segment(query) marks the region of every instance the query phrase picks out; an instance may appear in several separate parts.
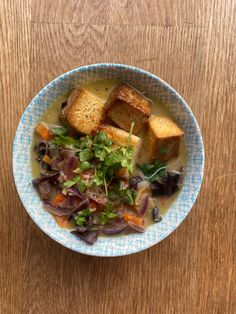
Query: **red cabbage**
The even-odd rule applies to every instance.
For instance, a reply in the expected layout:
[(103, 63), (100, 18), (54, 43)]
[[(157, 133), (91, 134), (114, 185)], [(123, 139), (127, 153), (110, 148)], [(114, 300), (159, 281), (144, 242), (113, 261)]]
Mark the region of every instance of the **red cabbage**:
[(162, 181), (155, 181), (151, 183), (152, 196), (154, 197), (163, 196), (170, 196), (179, 190), (179, 186), (178, 186), (181, 180), (181, 176), (179, 172), (175, 171), (168, 171), (167, 174), (168, 175), (160, 180)]
[(89, 244), (93, 244), (97, 241), (98, 237), (98, 233), (100, 232), (96, 231), (98, 230), (92, 231), (86, 230), (88, 231), (82, 232), (74, 231), (70, 232), (78, 237), (82, 240)]
[(38, 184), (38, 190), (42, 199), (47, 199), (49, 198), (52, 191), (52, 187), (50, 183), (47, 181), (43, 181)]
[(144, 216), (147, 214), (149, 202), (149, 196), (146, 192), (145, 194), (143, 194), (141, 201), (140, 199), (140, 204), (137, 208), (137, 211), (139, 215), (143, 217)]
[(128, 224), (125, 222), (121, 220), (121, 221), (113, 223), (114, 224), (110, 224), (105, 226), (101, 229), (101, 232), (107, 235), (112, 235), (117, 234), (122, 232), (127, 228)]

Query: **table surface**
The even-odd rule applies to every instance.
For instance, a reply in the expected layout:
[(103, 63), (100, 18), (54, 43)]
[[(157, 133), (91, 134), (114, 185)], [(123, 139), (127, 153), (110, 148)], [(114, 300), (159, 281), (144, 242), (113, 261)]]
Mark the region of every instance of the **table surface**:
[[(142, 313), (181, 314), (198, 313), (223, 314), (236, 313), (236, 165), (235, 159), (236, 147), (236, 2), (232, 0), (159, 0), (155, 1), (115, 0), (80, 1), (68, 0), (53, 1), (43, 0), (1, 0), (0, 5), (0, 71), (1, 75), (0, 88), (1, 95), (0, 134), (1, 165), (0, 170), (0, 209), (1, 213), (0, 228), (0, 313)], [(154, 73), (172, 85), (188, 102), (200, 125), (204, 139), (206, 158), (204, 183), (197, 201), (188, 217), (176, 231), (161, 243), (141, 253), (125, 257), (113, 258), (99, 258), (83, 256), (60, 246), (39, 230), (26, 213), (20, 202), (12, 178), (11, 146), (16, 127), (22, 114), (30, 100), (45, 84), (64, 72), (82, 65), (101, 62), (116, 62), (136, 66)]]

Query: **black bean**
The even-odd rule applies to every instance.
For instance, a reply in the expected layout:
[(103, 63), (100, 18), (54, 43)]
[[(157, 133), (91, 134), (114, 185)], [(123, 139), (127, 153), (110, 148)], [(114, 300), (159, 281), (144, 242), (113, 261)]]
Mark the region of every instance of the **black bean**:
[(152, 217), (155, 222), (160, 222), (162, 219), (162, 217), (159, 212), (159, 208), (155, 207), (152, 209)]

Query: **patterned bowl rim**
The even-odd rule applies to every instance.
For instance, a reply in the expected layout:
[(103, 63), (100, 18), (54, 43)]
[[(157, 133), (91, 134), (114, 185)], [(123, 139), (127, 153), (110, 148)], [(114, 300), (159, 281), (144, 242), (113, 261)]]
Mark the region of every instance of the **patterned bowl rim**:
[[(198, 196), (202, 183), (204, 172), (205, 154), (203, 141), (199, 125), (189, 106), (183, 98), (173, 87), (157, 76), (147, 71), (130, 65), (114, 63), (95, 63), (76, 68), (64, 73), (54, 79), (44, 86), (34, 97), (30, 102), (22, 115), (15, 133), (12, 148), (12, 158), (14, 182), (19, 196), (22, 203), (27, 212), (36, 225), (46, 234), (52, 239), (67, 248), (79, 253), (91, 256), (106, 257), (113, 257), (124, 256), (140, 252), (152, 247), (166, 238), (179, 227), (179, 226), (187, 216), (191, 210)], [(201, 148), (201, 165), (199, 169), (199, 177), (200, 179), (195, 187), (194, 192), (192, 192), (192, 198), (187, 211), (176, 223), (174, 227), (171, 231), (167, 230), (162, 236), (162, 238), (151, 243), (147, 242), (142, 245), (142, 248), (131, 248), (127, 251), (121, 253), (117, 253), (113, 251), (105, 254), (90, 252), (89, 248), (86, 251), (80, 250), (80, 246), (72, 247), (66, 242), (59, 239), (54, 235), (49, 233), (46, 229), (43, 224), (40, 224), (31, 212), (23, 197), (24, 192), (21, 191), (21, 187), (17, 184), (16, 177), (18, 171), (15, 166), (17, 153), (16, 155), (14, 147), (17, 147), (17, 135), (20, 129), (22, 121), (30, 108), (34, 106), (35, 100), (40, 97), (56, 84), (59, 81), (63, 78), (78, 72), (82, 73), (87, 71), (96, 69), (97, 68), (106, 69), (113, 68), (117, 68), (130, 71), (135, 73), (144, 75), (158, 82), (158, 84), (170, 93), (174, 95), (183, 106), (185, 110), (191, 118), (191, 121), (195, 128), (199, 140), (198, 144)], [(92, 246), (88, 246), (88, 248)]]

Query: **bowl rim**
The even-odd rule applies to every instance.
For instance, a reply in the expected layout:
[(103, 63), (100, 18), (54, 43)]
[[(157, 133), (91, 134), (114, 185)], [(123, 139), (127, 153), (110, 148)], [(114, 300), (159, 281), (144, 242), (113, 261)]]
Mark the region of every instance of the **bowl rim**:
[[(125, 64), (115, 63), (94, 63), (75, 68), (59, 75), (49, 82), (32, 98), (22, 114), (15, 132), (14, 138), (12, 146), (12, 158), (13, 176), (16, 189), (19, 197), (26, 211), (30, 217), (34, 222), (43, 232), (45, 234), (55, 241), (60, 244), (64, 247), (78, 253), (90, 256), (105, 257), (112, 257), (125, 256), (141, 252), (152, 247), (160, 242), (164, 240), (174, 232), (181, 224), (187, 217), (196, 201), (198, 196), (201, 189), (204, 174), (205, 154), (203, 138), (201, 132), (200, 128), (196, 119), (192, 111), (182, 96), (170, 85), (162, 79), (148, 71), (144, 70), (143, 69)], [(40, 224), (38, 224), (23, 200), (21, 194), (20, 188), (16, 181), (16, 176), (14, 164), (15, 160), (14, 151), (14, 146), (16, 146), (16, 142), (17, 134), (20, 128), (21, 123), (27, 113), (29, 108), (33, 105), (38, 96), (39, 97), (61, 79), (70, 75), (74, 73), (81, 72), (85, 72), (92, 69), (99, 68), (110, 68), (112, 67), (117, 68), (121, 68), (132, 71), (138, 74), (142, 74), (152, 78), (152, 79), (156, 81), (163, 87), (170, 92), (174, 94), (177, 99), (183, 104), (186, 110), (192, 119), (198, 134), (199, 140), (199, 144), (202, 150), (201, 152), (202, 162), (200, 170), (200, 181), (198, 184), (197, 188), (194, 192), (194, 197), (191, 203), (188, 207), (188, 211), (175, 225), (173, 229), (160, 240), (158, 240), (154, 243), (148, 244), (140, 249), (129, 251), (131, 252), (124, 252), (124, 254), (92, 254), (79, 251), (77, 248), (73, 248), (69, 246), (55, 236), (44, 230)]]

